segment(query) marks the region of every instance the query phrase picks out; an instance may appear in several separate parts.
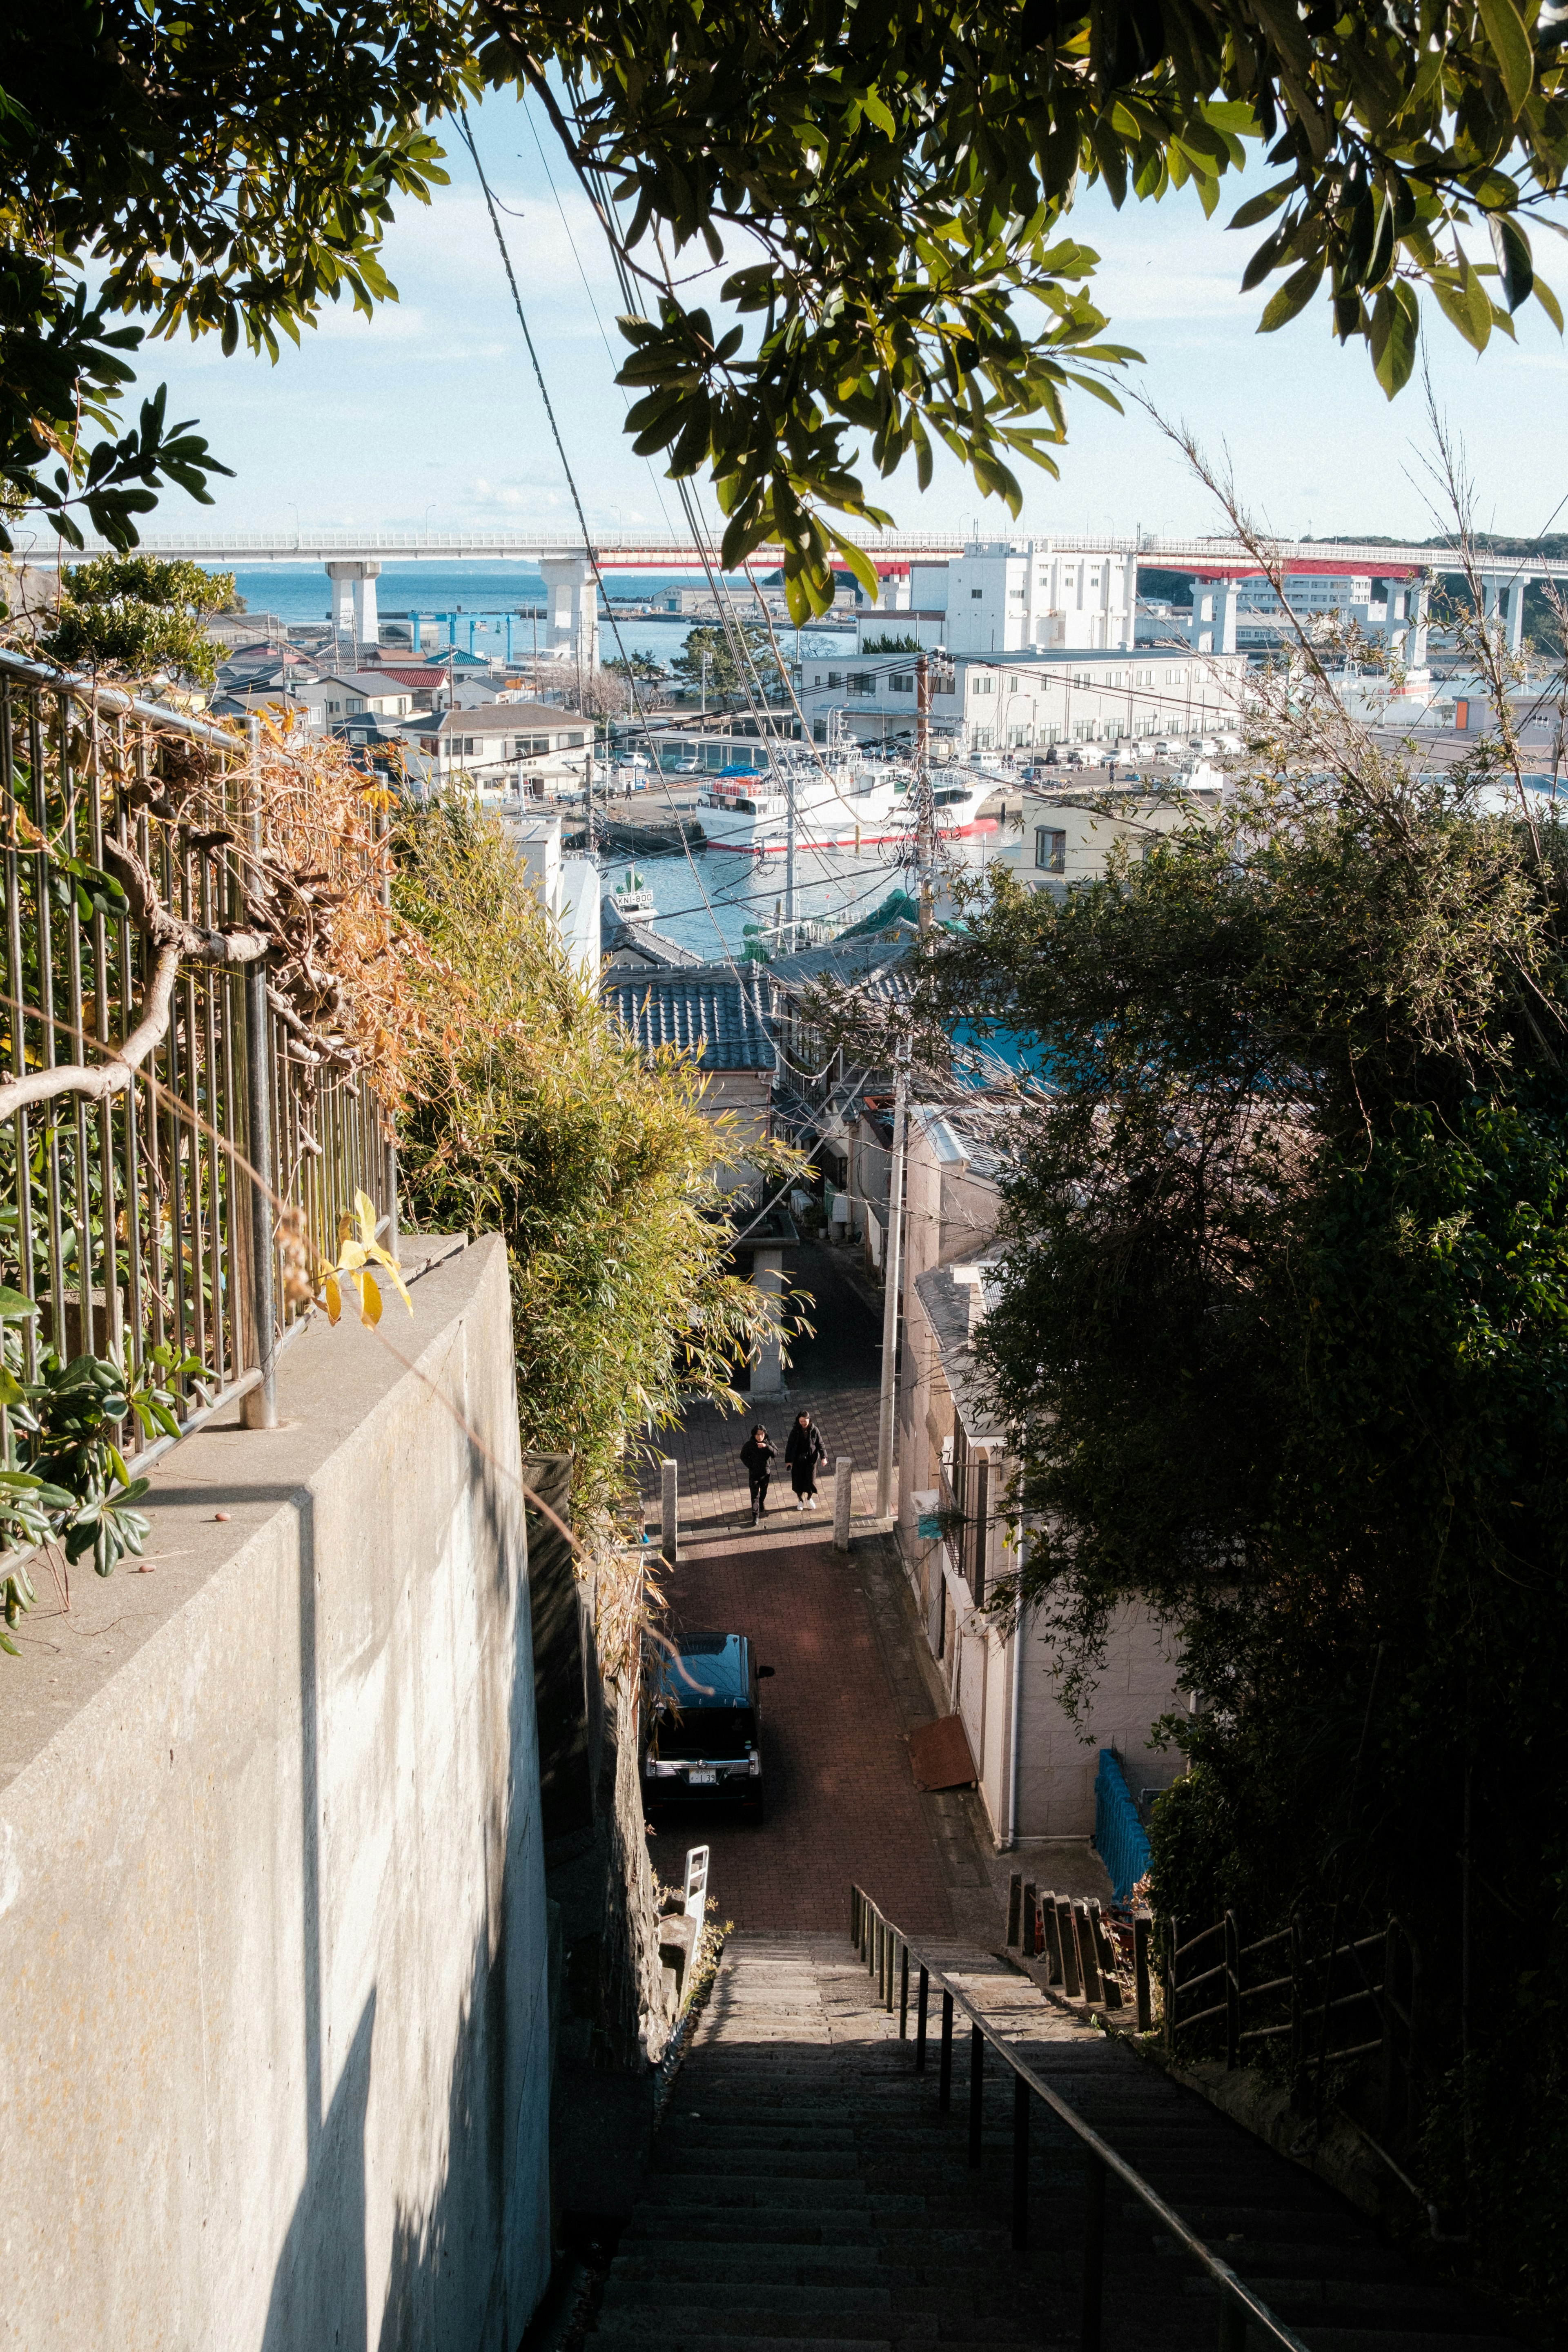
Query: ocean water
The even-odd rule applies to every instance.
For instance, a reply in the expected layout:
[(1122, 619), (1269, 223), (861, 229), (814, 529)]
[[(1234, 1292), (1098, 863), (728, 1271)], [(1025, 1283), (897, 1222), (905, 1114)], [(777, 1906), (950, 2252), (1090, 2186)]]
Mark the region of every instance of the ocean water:
[[(426, 620), (458, 614), (457, 642), (466, 649), (471, 642), (478, 653), (503, 656), (506, 648), (505, 615), (512, 614), (512, 655), (521, 659), (533, 648), (533, 622), (518, 616), (520, 607), (543, 604), (546, 596), (542, 579), (523, 564), (388, 562), (377, 580), (378, 611), (384, 619), (417, 612)], [(273, 562), (235, 566), (236, 587), (250, 612), (289, 624), (321, 623), (331, 616), (331, 583), (321, 565)], [(700, 620), (672, 617), (620, 621), (620, 635), (627, 650), (668, 662)], [(700, 585), (691, 575), (616, 575), (609, 576), (608, 586), (639, 597), (661, 587)], [(799, 632), (799, 650), (808, 656), (844, 645), (839, 633)], [(755, 602), (747, 582), (730, 583), (741, 618), (756, 618)], [(615, 638), (607, 617), (601, 617), (601, 651), (605, 658), (615, 653)], [(782, 628), (779, 642), (787, 654), (796, 652), (796, 631)]]
[[(637, 861), (636, 870), (654, 896), (658, 912), (649, 919), (660, 932), (710, 961), (738, 956), (745, 945), (747, 925), (770, 926), (782, 906), (784, 876), (783, 857), (752, 860), (724, 850)], [(906, 875), (880, 845), (858, 856), (848, 849), (805, 849), (797, 854), (795, 904), (798, 917), (830, 917), (846, 927), (870, 916), (893, 890), (908, 887)], [(994, 851), (994, 840), (983, 836), (973, 841), (944, 845), (943, 859), (967, 870), (977, 870)], [(606, 895), (630, 869), (627, 858), (605, 856), (601, 859)]]

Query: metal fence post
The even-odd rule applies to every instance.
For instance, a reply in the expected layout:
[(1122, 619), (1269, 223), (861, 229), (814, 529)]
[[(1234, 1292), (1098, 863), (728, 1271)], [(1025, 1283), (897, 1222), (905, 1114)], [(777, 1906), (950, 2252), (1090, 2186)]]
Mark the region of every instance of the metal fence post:
[(672, 1567), (677, 1564), (678, 1546), (679, 1473), (677, 1462), (671, 1456), (661, 1459), (661, 1550), (663, 1558)]
[(1059, 1897), (1055, 1904), (1057, 1917), (1064, 1995), (1069, 2000), (1076, 2000), (1081, 1997), (1082, 1986), (1078, 1966), (1077, 1939), (1070, 1903)]
[(953, 2011), (953, 2000), (951, 1992), (944, 1990), (942, 1999), (942, 2017), (939, 2085), (939, 2112), (947, 2113), (951, 2106)]
[(929, 1972), (927, 1965), (923, 1963), (920, 1966), (918, 1980), (915, 2072), (921, 2073), (925, 2072), (928, 2031)]
[(852, 1945), (858, 1945), (858, 1918), (860, 1897), (859, 1889), (852, 1885), (850, 1889), (849, 1910), (849, 1937)]
[(1224, 1924), (1224, 1971), (1226, 2011), (1226, 2064), (1228, 2070), (1236, 2070), (1239, 2063), (1240, 2012), (1240, 1961), (1239, 1935), (1234, 1913), (1226, 1909)]
[(969, 2164), (972, 2168), (979, 2168), (982, 2162), (983, 2142), (983, 2103), (984, 2037), (979, 2026), (972, 2026), (971, 2038), (969, 2095)]
[(1029, 2167), (1030, 2088), (1023, 2075), (1014, 2074), (1012, 2242), (1015, 2251), (1026, 2251), (1028, 2243), (1028, 2172)]
[(1165, 2047), (1170, 2055), (1174, 2056), (1179, 1989), (1179, 1919), (1174, 1914), (1166, 1917), (1164, 2033)]
[[(246, 1155), (250, 1167), (247, 1185), (249, 1207), (249, 1306), (252, 1344), (260, 1381), (241, 1400), (241, 1423), (247, 1429), (271, 1430), (277, 1426), (272, 1129), (272, 1040), (265, 961), (257, 961), (244, 966), (245, 1038), (247, 1065)], [(259, 721), (252, 718), (247, 726), (250, 756), (247, 781), (249, 845), (258, 866), (262, 846), (262, 824), (258, 781)]]
[(1104, 1999), (1098, 1958), (1088, 1904), (1082, 1897), (1071, 1902), (1070, 1912), (1077, 1941), (1079, 1969), (1082, 1979), (1084, 1999), (1087, 2004), (1101, 2005)]
[(1138, 1911), (1133, 1920), (1135, 1993), (1137, 2032), (1144, 2034), (1152, 2030), (1152, 1990), (1150, 1972), (1150, 1915)]
[(1006, 1937), (1006, 1948), (1012, 1948), (1019, 1945), (1023, 1881), (1020, 1874), (1011, 1874), (1009, 1879)]
[(910, 1953), (907, 1942), (902, 1945), (900, 1960), (900, 2040), (908, 2040), (910, 1993)]
[(1086, 2207), (1079, 2345), (1081, 2352), (1100, 2352), (1107, 2175), (1103, 2160), (1091, 2152), (1086, 2158), (1085, 2190)]

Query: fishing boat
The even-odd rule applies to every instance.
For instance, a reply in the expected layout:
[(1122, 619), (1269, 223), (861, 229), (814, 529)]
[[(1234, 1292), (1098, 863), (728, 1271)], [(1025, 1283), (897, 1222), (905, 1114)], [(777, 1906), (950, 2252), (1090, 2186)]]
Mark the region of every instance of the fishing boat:
[[(695, 809), (709, 846), (756, 856), (783, 856), (789, 846), (792, 810), (795, 847), (854, 848), (909, 841), (917, 823), (916, 771), (901, 761), (837, 756), (819, 760), (794, 748), (778, 753), (766, 770), (732, 765), (710, 778)], [(979, 818), (980, 804), (994, 791), (993, 783), (945, 767), (932, 776), (937, 830), (948, 838), (994, 829), (994, 819)]]

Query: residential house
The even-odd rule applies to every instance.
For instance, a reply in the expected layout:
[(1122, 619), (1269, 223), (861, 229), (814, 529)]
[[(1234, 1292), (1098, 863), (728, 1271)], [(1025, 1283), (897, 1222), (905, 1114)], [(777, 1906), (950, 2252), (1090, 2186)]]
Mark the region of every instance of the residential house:
[(374, 718), (393, 727), (406, 719), (416, 709), (414, 689), (399, 680), (395, 673), (380, 668), (345, 672), (328, 669), (299, 687), (300, 697), (321, 712), (321, 722), (331, 731), (342, 731), (350, 719)]
[(579, 713), (538, 701), (491, 702), (474, 709), (445, 708), (412, 716), (403, 722), (409, 775), (416, 783), (440, 787), (462, 778), (483, 794), (508, 797), (535, 795), (543, 791), (581, 789), (593, 747), (594, 722)]
[[(898, 1538), (921, 1625), (975, 1763), (978, 1785), (997, 1847), (1080, 1845), (1093, 1833), (1098, 1749), (1115, 1749), (1134, 1795), (1169, 1784), (1173, 1761), (1149, 1745), (1152, 1724), (1178, 1703), (1173, 1646), (1163, 1628), (1137, 1597), (1127, 1600), (1110, 1631), (1105, 1659), (1080, 1721), (1062, 1703), (1059, 1663), (1036, 1619), (1022, 1613), (1006, 1631), (985, 1612), (1001, 1579), (1014, 1570), (1029, 1538), (1014, 1490), (1018, 1464), (976, 1381), (973, 1339), (994, 1292), (995, 1234), (1010, 1128), (1018, 1115), (1016, 1098), (976, 1093), (952, 1103), (919, 1106), (910, 1114), (907, 1159), (903, 1349), (900, 1380)], [(1048, 1881), (1049, 1863), (1042, 1853), (1037, 1874)]]
[(1007, 866), (1025, 887), (1060, 896), (1075, 885), (1103, 877), (1112, 846), (1125, 841), (1133, 858), (1145, 855), (1155, 843), (1194, 823), (1202, 823), (1220, 808), (1224, 782), (1215, 771), (1212, 782), (1175, 786), (1169, 792), (1111, 788), (1084, 796), (1067, 789), (1026, 790), (1021, 796), (1021, 817), (1005, 821), (989, 863)]
[[(760, 982), (721, 966), (634, 975), (612, 968), (604, 975), (603, 996), (647, 1055), (673, 1047), (692, 1059), (704, 1080), (701, 1108), (711, 1118), (733, 1115), (743, 1140), (764, 1141), (772, 1137), (775, 1055), (767, 1023), (765, 996)], [(721, 1181), (731, 1194), (754, 1190), (759, 1195), (757, 1215), (738, 1217), (742, 1236), (732, 1256), (732, 1268), (766, 1295), (777, 1297), (786, 1286), (787, 1264), (799, 1240), (786, 1207), (764, 1194), (758, 1168), (749, 1163), (725, 1171)], [(753, 1365), (739, 1370), (736, 1384), (758, 1398), (783, 1393), (783, 1369), (776, 1339)]]

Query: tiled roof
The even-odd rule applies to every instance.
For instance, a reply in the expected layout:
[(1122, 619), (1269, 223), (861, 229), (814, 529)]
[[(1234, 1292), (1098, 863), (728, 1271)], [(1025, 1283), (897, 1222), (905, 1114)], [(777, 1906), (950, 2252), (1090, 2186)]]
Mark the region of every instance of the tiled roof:
[(703, 971), (624, 976), (612, 971), (606, 976), (604, 997), (645, 1049), (673, 1045), (694, 1055), (700, 1067), (710, 1071), (752, 1069), (773, 1070), (774, 1052), (755, 992), (737, 980)]

